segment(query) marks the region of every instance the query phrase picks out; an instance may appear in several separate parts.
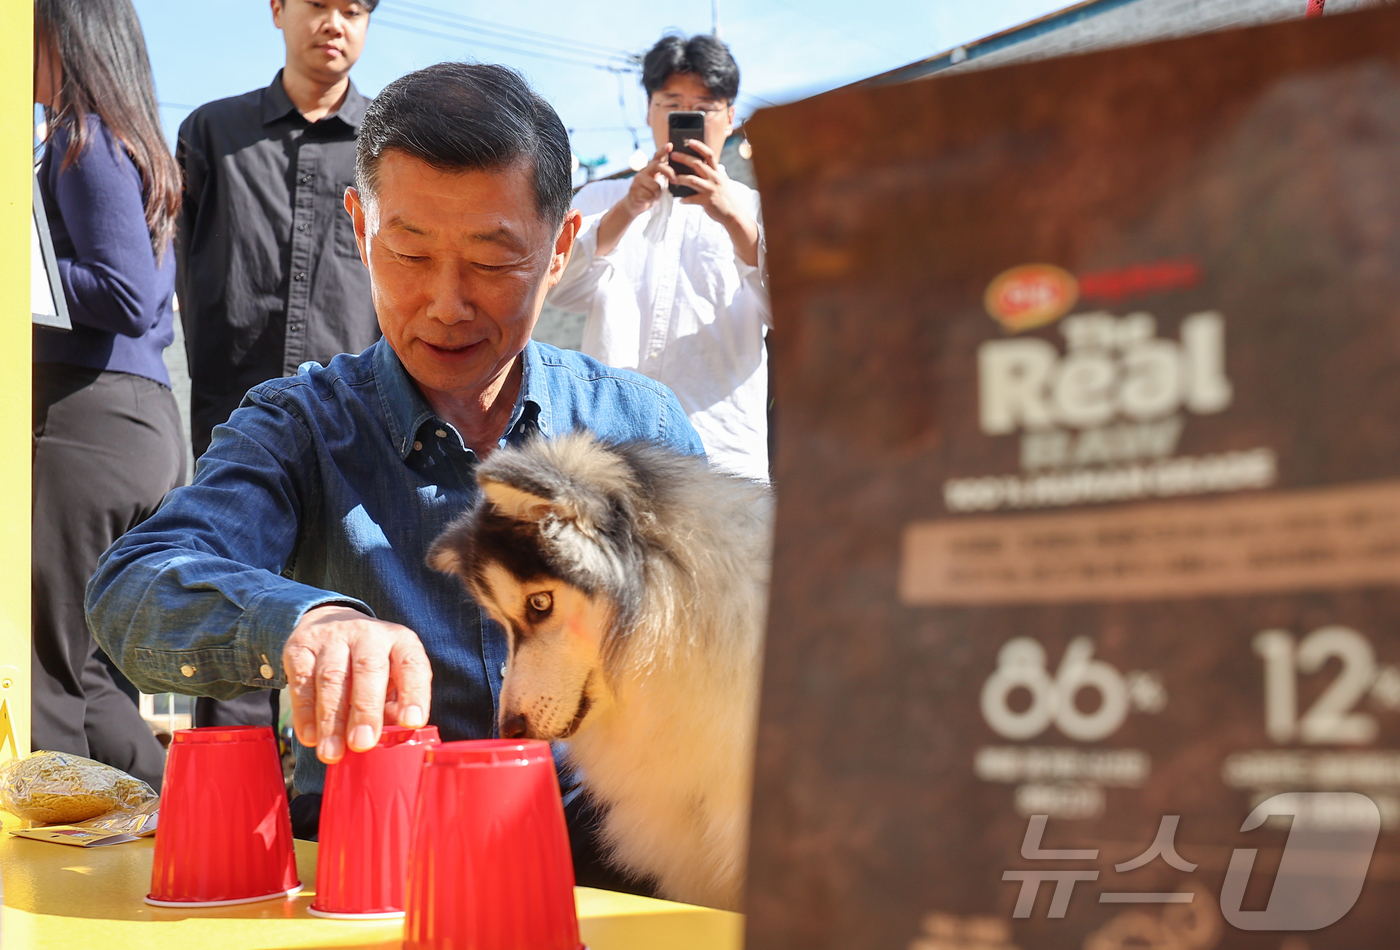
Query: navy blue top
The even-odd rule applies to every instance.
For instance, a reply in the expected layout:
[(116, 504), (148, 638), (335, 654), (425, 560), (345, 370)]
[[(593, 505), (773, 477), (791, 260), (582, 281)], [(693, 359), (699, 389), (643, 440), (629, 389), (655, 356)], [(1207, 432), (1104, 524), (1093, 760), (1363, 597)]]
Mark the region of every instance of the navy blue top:
[(174, 255), (169, 247), (157, 265), (145, 219), (142, 182), (134, 161), (97, 116), (89, 116), (91, 132), (86, 149), (66, 170), (61, 168), (70, 137), (67, 129), (59, 125), (50, 136), (41, 161), (39, 182), (73, 330), (65, 331), (35, 326), (33, 333), (33, 362), (58, 363), (141, 375), (169, 387), (170, 381), (161, 353), (173, 340)]

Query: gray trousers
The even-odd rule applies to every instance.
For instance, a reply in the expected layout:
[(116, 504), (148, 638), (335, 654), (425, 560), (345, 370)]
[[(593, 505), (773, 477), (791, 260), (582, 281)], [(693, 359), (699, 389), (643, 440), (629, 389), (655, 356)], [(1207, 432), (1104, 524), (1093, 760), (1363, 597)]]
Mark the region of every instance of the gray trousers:
[(141, 376), (50, 363), (34, 365), (33, 397), (32, 532), (32, 747), (88, 756), (121, 769), (159, 788), (165, 754), (130, 698), (118, 690), (96, 651), (83, 611), (85, 587), (101, 554), (121, 535), (154, 512), (167, 492), (184, 481), (185, 459), (182, 428), (176, 403), (169, 389)]

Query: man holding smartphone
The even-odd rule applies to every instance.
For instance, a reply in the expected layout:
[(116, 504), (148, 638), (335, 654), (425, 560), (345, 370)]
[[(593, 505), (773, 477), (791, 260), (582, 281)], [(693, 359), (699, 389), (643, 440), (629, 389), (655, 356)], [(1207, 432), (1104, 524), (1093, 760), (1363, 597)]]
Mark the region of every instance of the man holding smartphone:
[(554, 306), (587, 314), (582, 351), (604, 363), (638, 371), (669, 386), (679, 398), (715, 467), (765, 481), (768, 477), (767, 428), (767, 356), (763, 338), (772, 318), (762, 272), (762, 228), (757, 192), (728, 177), (718, 157), (732, 131), (740, 71), (727, 47), (712, 35), (663, 37), (644, 58), (642, 83), (648, 96), (648, 121), (658, 151), (631, 180), (606, 180), (587, 185), (573, 202), (585, 219), (566, 273), (547, 298)]

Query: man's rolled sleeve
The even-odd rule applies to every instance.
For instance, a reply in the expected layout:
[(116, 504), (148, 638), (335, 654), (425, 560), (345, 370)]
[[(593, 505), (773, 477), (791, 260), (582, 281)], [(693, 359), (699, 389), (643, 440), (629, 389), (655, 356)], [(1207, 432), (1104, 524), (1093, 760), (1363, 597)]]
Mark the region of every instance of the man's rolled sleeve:
[(285, 685), (280, 652), (288, 636), (306, 610), (334, 602), (372, 613), (362, 601), (295, 581), (281, 575), (294, 556), (300, 527), (316, 503), (315, 463), (309, 431), (272, 392), (253, 391), (201, 459), (195, 483), (172, 492), (158, 513), (118, 540), (103, 556), (87, 588), (88, 621), (95, 638), (138, 688), (148, 693), (169, 691), (227, 699), (252, 690)]

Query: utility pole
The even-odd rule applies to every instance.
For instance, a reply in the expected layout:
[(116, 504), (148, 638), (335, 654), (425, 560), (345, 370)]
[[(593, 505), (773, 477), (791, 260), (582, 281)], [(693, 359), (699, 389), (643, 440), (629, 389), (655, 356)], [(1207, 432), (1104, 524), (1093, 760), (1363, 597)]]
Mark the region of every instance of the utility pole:
[(720, 15), (719, 4), (720, 0), (711, 0), (712, 10), (712, 34), (717, 39), (721, 39)]

